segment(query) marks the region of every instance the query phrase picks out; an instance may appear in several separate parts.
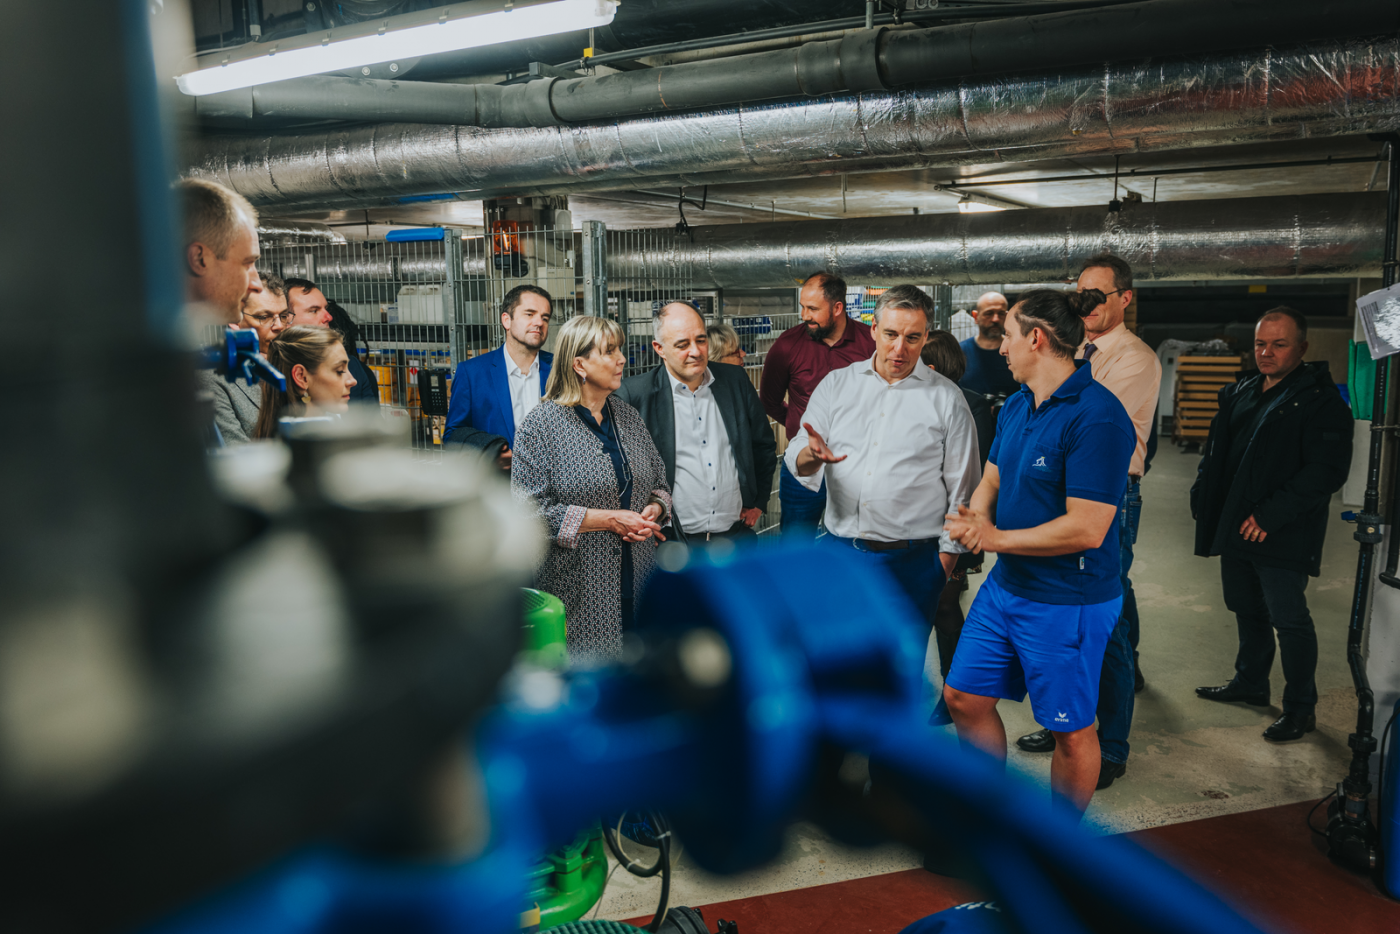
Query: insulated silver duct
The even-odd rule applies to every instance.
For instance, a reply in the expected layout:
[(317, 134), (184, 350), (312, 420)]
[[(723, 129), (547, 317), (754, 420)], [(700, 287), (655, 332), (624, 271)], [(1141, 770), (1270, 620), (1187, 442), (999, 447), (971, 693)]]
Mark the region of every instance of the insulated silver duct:
[[(1300, 276), (1358, 277), (1380, 275), (1386, 196), (1375, 192), (1126, 205), (1115, 215), (1100, 207), (852, 219), (833, 222), (807, 221), (696, 227), (690, 237), (656, 238), (655, 248), (609, 251), (609, 285), (622, 285), (622, 270), (687, 268), (698, 288), (758, 288), (795, 286), (816, 270), (827, 270), (851, 281), (968, 284), (1004, 282), (1050, 282), (1074, 277), (1083, 258), (1107, 249), (1129, 261), (1138, 280), (1273, 278)], [(628, 243), (653, 243), (649, 238), (627, 238)]]
[(259, 205), (299, 208), (365, 207), (451, 191), (471, 200), (504, 195), (536, 195), (655, 186), (691, 185), (998, 162), (1019, 162), (1103, 153), (1127, 153), (1266, 140), (1386, 131), (1400, 127), (1400, 44), (1392, 36), (1381, 40), (1333, 42), (1304, 47), (992, 79), (896, 93), (880, 92), (576, 126), (489, 130), (474, 127), (390, 124), (293, 135), (218, 137), (192, 142), (185, 172), (223, 182)]
[(1105, 37), (1112, 37), (1112, 58), (1121, 61), (1225, 50), (1246, 44), (1256, 47), (1393, 32), (1400, 27), (1400, 7), (1391, 0), (1318, 0), (1312, 3), (1279, 5), (1275, 0), (1150, 0), (1142, 2), (924, 29), (854, 31), (840, 38), (767, 51), (598, 76), (547, 79), (512, 85), (370, 80), (315, 76), (189, 99), (198, 114), (208, 119), (400, 121), (496, 127), (522, 127), (585, 123), (651, 113), (690, 111), (748, 102), (915, 86), (961, 78), (1094, 64), (1103, 59)]
[(342, 244), (346, 242), (345, 237), (323, 223), (304, 221), (288, 220), (272, 217), (260, 217), (257, 230), (260, 241), (267, 242), (290, 242)]
[[(909, 215), (829, 221), (801, 221), (695, 227), (689, 236), (663, 230), (650, 237), (609, 237), (607, 276), (610, 288), (629, 287), (628, 277), (643, 269), (652, 278), (692, 282), (696, 288), (774, 288), (795, 286), (816, 270), (828, 270), (852, 281), (966, 284), (1058, 281), (1076, 275), (1081, 259), (1107, 249), (1131, 262), (1139, 280), (1235, 279), (1310, 276), (1355, 277), (1380, 274), (1385, 208), (1384, 193), (1350, 193), (1124, 205), (1115, 215), (1102, 206), (971, 214)], [(398, 255), (346, 253), (344, 249), (315, 250), (315, 279), (325, 281), (442, 282), (444, 275), (441, 244), (421, 243)], [(477, 237), (464, 244), (463, 275), (471, 279), (494, 275), (486, 242)], [(305, 276), (304, 253), (295, 248), (268, 251), (265, 258), (286, 276)]]

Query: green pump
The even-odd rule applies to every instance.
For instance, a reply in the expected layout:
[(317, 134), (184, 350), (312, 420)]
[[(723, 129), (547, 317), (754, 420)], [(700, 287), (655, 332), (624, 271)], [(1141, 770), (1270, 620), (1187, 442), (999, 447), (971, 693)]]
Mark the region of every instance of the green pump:
[[(582, 918), (601, 898), (607, 875), (607, 859), (601, 828), (596, 826), (579, 834), (572, 843), (550, 854), (530, 871), (528, 900), (532, 907), (522, 917), (522, 928), (542, 930)], [(555, 596), (541, 591), (525, 588), (522, 595), (522, 639), (521, 660), (532, 666), (560, 671), (567, 666), (565, 605)]]

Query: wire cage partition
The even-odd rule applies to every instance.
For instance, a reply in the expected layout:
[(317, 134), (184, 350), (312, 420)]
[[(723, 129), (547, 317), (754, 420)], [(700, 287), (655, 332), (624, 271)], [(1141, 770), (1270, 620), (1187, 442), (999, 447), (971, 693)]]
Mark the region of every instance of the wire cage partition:
[[(553, 350), (559, 325), (578, 314), (603, 315), (621, 323), (626, 339), (626, 377), (642, 373), (661, 363), (652, 346), (652, 315), (667, 301), (684, 300), (694, 305), (708, 324), (722, 321), (734, 327), (745, 355), (743, 366), (757, 391), (768, 351), (780, 333), (800, 323), (797, 289), (698, 289), (692, 249), (683, 241), (689, 234), (669, 228), (609, 230), (599, 221), (584, 221), (579, 229), (513, 229), (466, 236), (449, 229), (425, 232), (436, 239), (264, 244), (260, 272), (309, 280), (350, 315), (357, 354), (378, 384), (379, 404), (386, 417), (406, 419), (413, 448), (428, 453), (442, 450), (451, 380), (458, 363), (499, 347), (505, 338), (500, 315), (503, 298), (514, 287), (527, 284), (545, 289), (553, 298), (551, 332), (544, 349)], [(847, 313), (868, 321), (880, 286), (851, 286)], [(937, 326), (948, 327), (952, 303), (950, 287), (924, 286), (935, 298)], [(776, 481), (759, 533), (777, 530), (779, 509)], [(446, 393), (426, 392), (425, 371), (446, 385)], [(770, 421), (782, 454), (786, 441), (782, 427)]]
[[(259, 272), (311, 280), (330, 301), (342, 306), (354, 323), (355, 349), (379, 386), (379, 404), (386, 417), (407, 419), (413, 448), (428, 451), (441, 450), (452, 376), (458, 363), (499, 346), (505, 338), (499, 314), (504, 295), (519, 284), (541, 286), (553, 297), (553, 319), (556, 324), (582, 311), (582, 282), (578, 261), (578, 235), (571, 230), (512, 231), (508, 236), (466, 236), (444, 229), (438, 239), (397, 242), (373, 240), (264, 247)], [(441, 379), (447, 391), (424, 398), (425, 370)]]

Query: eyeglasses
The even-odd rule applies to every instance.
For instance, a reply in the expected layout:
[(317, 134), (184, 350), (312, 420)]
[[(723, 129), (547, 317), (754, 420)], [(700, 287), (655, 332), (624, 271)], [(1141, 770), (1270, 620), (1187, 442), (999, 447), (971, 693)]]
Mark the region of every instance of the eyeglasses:
[[(1131, 291), (1131, 289), (1115, 289), (1115, 290), (1104, 293), (1105, 299), (1110, 296), (1128, 291)], [(1079, 291), (1086, 291), (1083, 289), (1079, 289)]]
[(242, 316), (252, 319), (259, 326), (267, 326), (274, 318), (281, 320), (284, 326), (290, 326), (295, 314), (289, 311), (279, 314), (266, 313), (258, 314), (251, 314), (244, 312)]

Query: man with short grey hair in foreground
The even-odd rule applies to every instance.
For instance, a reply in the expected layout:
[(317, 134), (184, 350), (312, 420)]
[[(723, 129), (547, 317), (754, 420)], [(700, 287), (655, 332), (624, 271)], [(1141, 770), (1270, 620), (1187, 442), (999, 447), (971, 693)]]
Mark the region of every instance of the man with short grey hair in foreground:
[(974, 420), (957, 384), (932, 370), (920, 359), (932, 316), (932, 300), (914, 285), (899, 285), (886, 291), (877, 302), (872, 329), (876, 349), (873, 357), (830, 372), (817, 386), (804, 414), (802, 428), (785, 452), (786, 467), (807, 489), (816, 490), (825, 478), (828, 492), (824, 520), (832, 541), (847, 547), (854, 559), (887, 568), (931, 627), (944, 582), (965, 549), (944, 531), (945, 516), (968, 502), (980, 479), (979, 449)]

